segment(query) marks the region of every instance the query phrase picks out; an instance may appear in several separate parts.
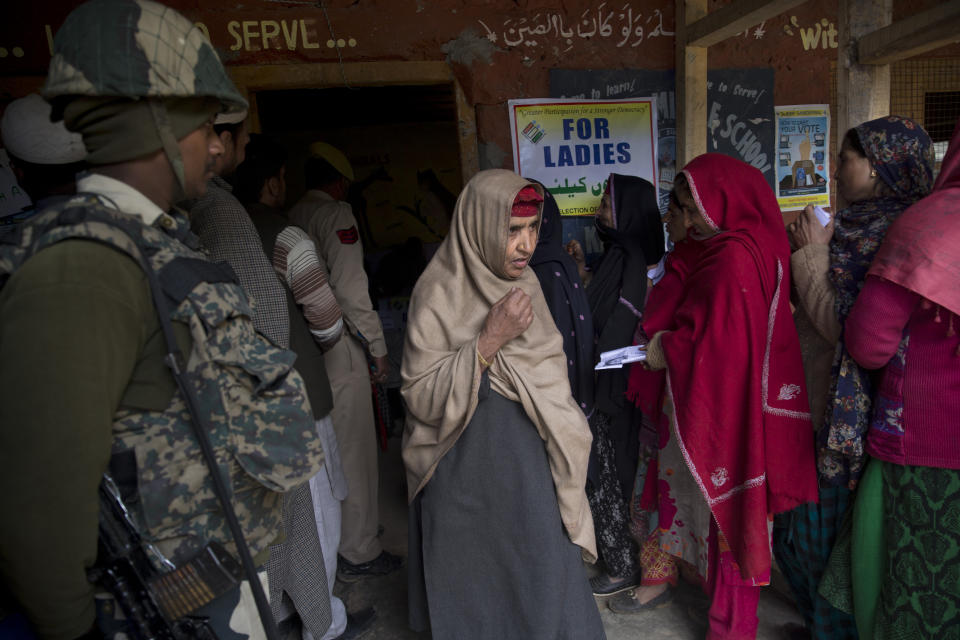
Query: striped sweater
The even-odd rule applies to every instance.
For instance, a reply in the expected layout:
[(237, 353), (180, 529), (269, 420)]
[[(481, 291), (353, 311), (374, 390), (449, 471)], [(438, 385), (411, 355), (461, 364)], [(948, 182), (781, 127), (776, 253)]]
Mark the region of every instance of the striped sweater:
[(272, 258), (274, 269), (290, 288), (298, 305), (300, 305), (311, 332), (321, 348), (325, 351), (334, 345), (340, 337), (343, 330), (342, 312), (329, 285), (327, 275), (319, 261), (314, 244), (306, 232), (298, 227), (290, 225), (283, 229), (276, 237)]

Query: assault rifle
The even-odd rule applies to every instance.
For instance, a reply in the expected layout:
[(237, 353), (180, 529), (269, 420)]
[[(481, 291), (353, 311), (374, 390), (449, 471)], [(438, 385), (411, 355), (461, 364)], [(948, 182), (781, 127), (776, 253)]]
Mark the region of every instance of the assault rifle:
[(218, 640), (205, 618), (190, 615), (199, 608), (237, 586), (242, 578), (242, 570), (234, 558), (218, 543), (211, 542), (192, 559), (178, 568), (171, 563), (151, 544), (141, 536), (124, 503), (117, 487), (110, 475), (104, 474), (99, 490), (100, 500), (98, 562), (90, 572), (90, 579), (110, 592), (124, 615), (125, 633), (137, 640)]

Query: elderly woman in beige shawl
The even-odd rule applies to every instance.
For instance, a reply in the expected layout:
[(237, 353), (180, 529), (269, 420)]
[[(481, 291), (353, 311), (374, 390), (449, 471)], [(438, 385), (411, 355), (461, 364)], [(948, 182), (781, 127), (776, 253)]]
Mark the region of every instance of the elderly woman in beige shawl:
[(584, 490), (591, 436), (585, 418), (571, 396), (562, 344), (535, 276), (526, 266), (536, 244), (543, 189), (507, 170), (488, 170), (475, 175), (458, 198), (449, 234), (415, 287), (411, 303), (402, 370), (404, 397), (409, 408), (403, 446), (411, 504), (410, 535), (410, 621), (414, 630), (432, 629), (435, 640), (480, 638), (593, 640), (605, 637), (580, 556), (595, 561), (594, 529)]

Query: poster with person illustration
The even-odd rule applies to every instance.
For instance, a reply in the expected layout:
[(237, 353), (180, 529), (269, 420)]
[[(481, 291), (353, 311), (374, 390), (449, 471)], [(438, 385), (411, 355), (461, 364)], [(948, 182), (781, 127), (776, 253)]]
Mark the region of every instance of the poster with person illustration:
[(775, 107), (776, 130), (777, 134), (776, 191), (779, 204), (783, 211), (802, 209), (808, 205), (830, 206), (829, 183), (831, 174), (829, 153), (830, 121), (828, 105), (795, 105)]

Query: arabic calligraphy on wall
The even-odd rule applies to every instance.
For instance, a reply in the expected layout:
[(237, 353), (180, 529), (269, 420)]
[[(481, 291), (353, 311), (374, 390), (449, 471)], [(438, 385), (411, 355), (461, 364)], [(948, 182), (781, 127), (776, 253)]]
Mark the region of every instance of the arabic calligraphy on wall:
[(751, 28), (746, 29), (735, 36), (736, 37), (742, 37), (747, 40), (752, 35), (754, 39), (759, 40), (763, 39), (766, 34), (765, 23), (767, 21), (762, 21), (761, 23)]
[(492, 28), (482, 20), (478, 20), (488, 39), (495, 44), (503, 44), (509, 47), (523, 46), (530, 48), (557, 45), (566, 47), (560, 52), (570, 51), (578, 41), (600, 38), (608, 40), (617, 47), (638, 47), (644, 42), (653, 38), (674, 36), (674, 31), (665, 26), (663, 12), (657, 8), (642, 12), (627, 4), (618, 9), (612, 9), (604, 2), (595, 8), (589, 8), (573, 19), (558, 12), (540, 12), (531, 17), (507, 18), (496, 28)]

